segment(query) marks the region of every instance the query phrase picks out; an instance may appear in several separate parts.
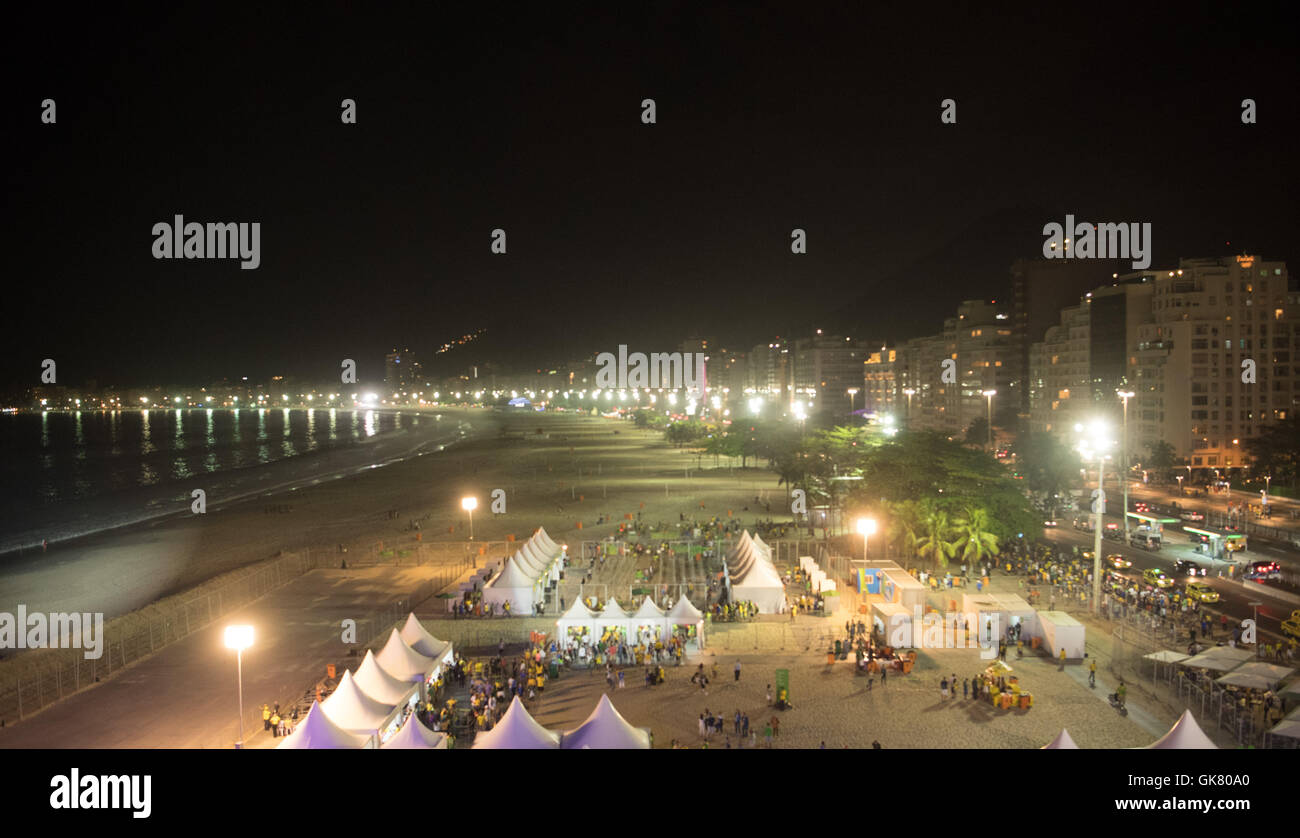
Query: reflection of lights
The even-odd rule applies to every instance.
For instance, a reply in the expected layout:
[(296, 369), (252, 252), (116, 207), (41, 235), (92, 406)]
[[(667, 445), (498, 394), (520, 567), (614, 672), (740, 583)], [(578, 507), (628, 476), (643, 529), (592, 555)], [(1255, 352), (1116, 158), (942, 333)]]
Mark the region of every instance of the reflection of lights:
[(754, 397), (749, 400), (749, 409), (752, 414), (757, 415), (761, 412), (763, 405), (763, 400), (759, 397)]

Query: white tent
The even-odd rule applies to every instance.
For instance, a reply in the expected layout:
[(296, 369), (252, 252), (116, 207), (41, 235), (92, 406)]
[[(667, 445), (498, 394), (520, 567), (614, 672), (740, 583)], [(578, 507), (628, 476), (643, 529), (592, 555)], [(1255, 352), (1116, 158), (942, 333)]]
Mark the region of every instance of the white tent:
[(394, 705), (382, 703), (365, 694), (356, 683), (350, 671), (345, 671), (335, 691), (320, 704), (325, 715), (341, 729), (356, 734), (375, 735), (393, 719), (396, 711)]
[(454, 659), (453, 649), (450, 641), (443, 641), (430, 634), (412, 612), (408, 617), (399, 634), (402, 640), (416, 652), (439, 663), (451, 663)]
[(1213, 743), (1197, 724), (1189, 710), (1185, 710), (1181, 717), (1163, 737), (1147, 747), (1151, 749), (1217, 749), (1218, 746)]
[(276, 749), (361, 749), (373, 747), (373, 741), (371, 737), (351, 733), (341, 728), (329, 719), (322, 710), (320, 704), (314, 701), (306, 716), (295, 728), (292, 733), (280, 742)]
[[(1206, 651), (1192, 657), (1179, 662), (1180, 666), (1203, 669), (1220, 672), (1228, 672), (1237, 668), (1243, 661), (1252, 656), (1252, 654), (1243, 650), (1226, 647), (1214, 647)], [(1235, 654), (1228, 653), (1244, 653), (1246, 657), (1239, 657)]]
[(581, 599), (576, 599), (563, 615), (556, 622), (556, 634), (560, 642), (566, 646), (579, 642), (578, 638), (582, 633), (577, 631), (572, 638), (569, 630), (585, 628), (585, 635), (587, 643), (595, 643), (599, 638), (596, 631), (596, 623), (598, 615), (589, 608)]
[(1249, 689), (1267, 690), (1273, 685), (1274, 681), (1263, 675), (1234, 671), (1215, 679), (1215, 683), (1226, 686), (1234, 686)]
[(1078, 749), (1077, 745), (1070, 736), (1065, 728), (1048, 744), (1042, 747), (1042, 749)]
[(400, 680), (416, 683), (424, 682), (430, 677), (435, 665), (432, 660), (418, 653), (403, 641), (397, 630), (393, 629), (384, 647), (375, 657), (378, 664), (386, 673)]
[(419, 720), (416, 713), (411, 713), (400, 730), (379, 747), (383, 749), (447, 749), (447, 739), (445, 734), (428, 730)]
[(597, 641), (605, 634), (606, 630), (611, 628), (620, 629), (624, 637), (630, 637), (632, 631), (628, 627), (630, 615), (620, 606), (614, 597), (610, 597), (596, 619), (595, 632)]
[(560, 744), (561, 749), (647, 749), (651, 748), (649, 731), (632, 726), (615, 708), (607, 695), (602, 694), (596, 707), (579, 727), (563, 734)]
[(724, 560), (732, 601), (753, 601), (761, 613), (779, 613), (783, 610), (785, 601), (785, 587), (779, 573), (769, 559), (770, 551), (765, 551), (758, 540), (750, 538), (746, 530), (735, 548)]
[(522, 567), (517, 554), (507, 560), (502, 571), (483, 588), (484, 601), (499, 606), (509, 601), (513, 613), (526, 615), (531, 614), (536, 600), (535, 593), (536, 584), (534, 576)]
[(560, 734), (546, 729), (529, 714), (517, 695), (503, 716), (491, 730), (477, 734), (472, 749), (558, 749)]
[(703, 648), (705, 643), (703, 615), (683, 594), (665, 617), (670, 630), (674, 630), (678, 627), (694, 626), (695, 630), (695, 638), (698, 648)]
[(639, 635), (643, 627), (650, 627), (654, 630), (652, 640), (663, 640), (668, 629), (665, 612), (655, 604), (652, 597), (647, 596), (633, 616), (629, 620), (629, 633), (638, 635), (636, 639), (640, 640)]
[(417, 686), (411, 682), (397, 678), (383, 670), (379, 665), (372, 651), (367, 650), (365, 657), (352, 678), (364, 694), (378, 702), (390, 707), (405, 704), (417, 690)]
[(1269, 663), (1262, 661), (1250, 661), (1233, 670), (1231, 674), (1247, 674), (1261, 677), (1267, 680), (1270, 688), (1279, 683), (1295, 672), (1294, 668)]
[(554, 541), (545, 530), (544, 527), (539, 527), (537, 531), (533, 534), (532, 539), (542, 546), (548, 553), (555, 554), (560, 554), (563, 550), (563, 546)]

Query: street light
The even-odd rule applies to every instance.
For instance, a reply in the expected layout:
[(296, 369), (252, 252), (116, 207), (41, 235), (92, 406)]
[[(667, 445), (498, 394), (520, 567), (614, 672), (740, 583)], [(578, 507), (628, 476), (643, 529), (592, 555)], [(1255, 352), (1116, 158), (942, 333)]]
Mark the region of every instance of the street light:
[(855, 397), (859, 390), (858, 388), (848, 388), (846, 392), (850, 395), (850, 399), (851, 403), (850, 408), (850, 414), (852, 414), (854, 410), (855, 404)]
[(987, 417), (986, 421), (988, 434), (988, 446), (991, 453), (993, 449), (993, 442), (991, 418), (991, 407), (992, 397), (997, 393), (996, 389), (983, 390), (982, 394), (987, 398)]
[(1123, 429), (1121, 443), (1121, 462), (1122, 468), (1121, 473), (1124, 533), (1125, 543), (1129, 542), (1128, 494), (1128, 474), (1129, 464), (1127, 456), (1127, 413), (1128, 399), (1136, 394), (1131, 391), (1116, 390), (1117, 394), (1123, 401)]
[(910, 425), (912, 397), (916, 392), (916, 390), (912, 388), (905, 388), (903, 391), (907, 397), (908, 403), (906, 419), (910, 430)]
[(859, 518), (857, 521), (857, 530), (863, 537), (863, 560), (865, 561), (867, 557), (867, 543), (869, 536), (877, 531), (877, 522), (871, 518)]
[(1094, 613), (1098, 613), (1100, 598), (1102, 539), (1104, 504), (1104, 462), (1107, 450), (1113, 444), (1109, 437), (1109, 433), (1105, 423), (1099, 420), (1095, 420), (1086, 427), (1081, 424), (1075, 424), (1075, 430), (1078, 435), (1078, 450), (1086, 463), (1095, 456), (1098, 464), (1098, 489), (1093, 505), (1095, 519), (1094, 528), (1094, 537), (1093, 600), (1092, 607)]
[(469, 540), (473, 540), (473, 511), (477, 506), (477, 499), (473, 496), (463, 497), (461, 502), (462, 508), (468, 512), (469, 516)]
[(253, 644), (253, 627), (248, 625), (233, 625), (226, 627), (224, 634), (224, 643), (227, 648), (236, 650), (237, 654), (239, 725), (239, 741), (234, 746), (238, 749), (242, 749), (244, 737), (242, 700), (242, 651)]

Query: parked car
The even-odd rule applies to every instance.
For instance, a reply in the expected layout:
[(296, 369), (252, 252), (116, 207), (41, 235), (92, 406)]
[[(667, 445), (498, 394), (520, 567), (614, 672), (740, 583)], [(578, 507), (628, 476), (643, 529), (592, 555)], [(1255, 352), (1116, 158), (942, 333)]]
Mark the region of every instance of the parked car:
[(1281, 630), (1284, 635), (1294, 639), (1300, 640), (1300, 618), (1293, 614), (1291, 618), (1281, 623)]
[(1179, 516), (1181, 520), (1189, 522), (1203, 522), (1205, 519), (1205, 515), (1200, 512), (1188, 510), (1189, 511), (1183, 511)]
[(1205, 582), (1189, 582), (1186, 586), (1186, 593), (1189, 598), (1195, 600), (1205, 603), (1213, 603), (1219, 601), (1219, 594), (1215, 591)]
[(1174, 568), (1176, 575), (1190, 577), (1207, 576), (1207, 569), (1196, 562), (1189, 560), (1178, 560)]
[(1050, 518), (1043, 521), (1043, 526), (1049, 528), (1056, 528), (1058, 525), (1058, 521)]
[(1166, 576), (1163, 570), (1153, 568), (1143, 571), (1143, 577), (1144, 581), (1159, 588), (1165, 588), (1173, 585), (1173, 581), (1170, 577)]
[(1120, 554), (1110, 554), (1106, 556), (1106, 563), (1117, 569), (1123, 569), (1132, 567), (1132, 562)]
[(1281, 580), (1281, 570), (1280, 566), (1277, 562), (1267, 561), (1256, 561), (1246, 568), (1243, 575), (1245, 579), (1261, 580), (1266, 579), (1277, 580)]

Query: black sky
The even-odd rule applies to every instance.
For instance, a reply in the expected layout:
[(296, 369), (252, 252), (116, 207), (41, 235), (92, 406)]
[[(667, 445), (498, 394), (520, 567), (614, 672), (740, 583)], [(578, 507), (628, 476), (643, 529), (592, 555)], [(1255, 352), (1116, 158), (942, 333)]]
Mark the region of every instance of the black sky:
[[(725, 9), (687, 4), (572, 6), (569, 18), (502, 8), (465, 18), (425, 6), (379, 18), (350, 9), (201, 9), (91, 18), (62, 9), (54, 18), (14, 20), (4, 35), (6, 252), (2, 386), (34, 385), (42, 358), (58, 359), (61, 381), (130, 384), (283, 373), (326, 378), (349, 356), (373, 379), (384, 350), (400, 343), (421, 351), (482, 326), (489, 338), (446, 359), (530, 365), (631, 344), (650, 352), (700, 333), (740, 347), (819, 326), (886, 341), (934, 332), (961, 299), (1006, 296), (1011, 259), (1040, 252), (1043, 224), (1073, 212), (1080, 220), (1152, 222), (1156, 267), (1182, 256), (1249, 252), (1291, 260), (1296, 222), (1296, 55), (1282, 9), (1254, 12), (1092, 6), (1065, 16), (1004, 8), (930, 7), (887, 19), (870, 3), (811, 9), (801, 2)], [(153, 260), (151, 225), (179, 213), (194, 221), (261, 221), (262, 267), (242, 272), (236, 263)], [(1240, 124), (1240, 100), (1258, 100), (1259, 125)], [(790, 229), (808, 230), (809, 254), (790, 254)], [(941, 126), (939, 101), (957, 99), (958, 125)], [(358, 101), (358, 125), (341, 125), (339, 101)], [(509, 254), (489, 253), (491, 229), (507, 230)], [(40, 124), (40, 101), (57, 99), (58, 125)], [(641, 125), (640, 101), (655, 98), (659, 124)]]

